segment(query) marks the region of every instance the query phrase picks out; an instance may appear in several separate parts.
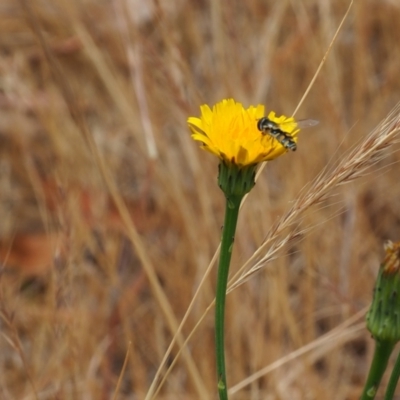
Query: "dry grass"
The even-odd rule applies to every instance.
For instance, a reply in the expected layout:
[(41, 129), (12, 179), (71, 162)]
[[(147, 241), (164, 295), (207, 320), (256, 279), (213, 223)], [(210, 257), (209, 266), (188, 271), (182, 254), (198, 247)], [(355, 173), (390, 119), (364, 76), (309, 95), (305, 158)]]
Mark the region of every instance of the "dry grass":
[[(184, 0), (166, 2), (122, 1), (3, 1), (0, 6), (0, 213), (0, 252), (2, 267), (0, 278), (1, 343), (0, 399), (144, 399), (172, 339), (218, 247), (224, 200), (216, 182), (216, 161), (191, 141), (185, 118), (199, 113), (199, 105), (232, 96), (247, 105), (262, 103), (280, 113), (291, 114), (304, 93), (347, 8), (348, 1), (273, 2), (269, 0), (193, 2)], [(231, 291), (227, 300), (227, 344), (228, 382), (232, 388), (232, 399), (358, 399), (365, 378), (373, 344), (363, 324), (385, 239), (399, 240), (400, 219), (398, 174), (399, 78), (400, 54), (398, 50), (400, 8), (396, 1), (356, 1), (325, 64), (297, 116), (321, 120), (319, 127), (302, 132), (298, 150), (267, 165), (242, 209), (232, 265)], [(214, 269), (205, 280), (161, 374), (174, 362), (156, 399), (212, 399), (216, 398), (212, 314), (215, 278)], [(178, 351), (197, 323), (185, 351)]]

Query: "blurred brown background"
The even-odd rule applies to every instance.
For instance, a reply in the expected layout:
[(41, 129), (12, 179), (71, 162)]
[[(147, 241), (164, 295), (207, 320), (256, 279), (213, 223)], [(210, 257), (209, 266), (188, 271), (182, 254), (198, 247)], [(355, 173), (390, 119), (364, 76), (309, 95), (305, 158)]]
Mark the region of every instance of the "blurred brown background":
[[(277, 1), (188, 1), (93, 0), (19, 1), (3, 0), (0, 5), (0, 302), (1, 320), (0, 357), (0, 399), (113, 399), (144, 399), (168, 346), (176, 323), (180, 322), (218, 246), (225, 199), (216, 184), (217, 160), (192, 141), (186, 125), (187, 116), (199, 116), (199, 105), (232, 97), (246, 105), (262, 103), (279, 114), (291, 115), (310, 82), (350, 2), (342, 0)], [(399, 101), (400, 29), (400, 4), (394, 0), (356, 0), (326, 62), (296, 117), (319, 119), (319, 126), (301, 133), (298, 150), (267, 165), (242, 209), (231, 269), (234, 275), (254, 253), (269, 233), (276, 246), (292, 228), (302, 232), (281, 247), (263, 267), (227, 297), (227, 357), (229, 386), (233, 386), (285, 356), (290, 358), (232, 394), (232, 399), (358, 399), (367, 372), (374, 342), (362, 325), (386, 239), (400, 240), (400, 227), (398, 146), (388, 147), (385, 159), (372, 166), (366, 176), (332, 190), (324, 201), (303, 211), (283, 233), (269, 230), (286, 213), (304, 188), (325, 168), (329, 171), (381, 121)], [(156, 399), (216, 399), (213, 339), (213, 315), (210, 311), (187, 345), (191, 353), (179, 357)], [(214, 297), (215, 269), (206, 280), (182, 331), (186, 338)], [(299, 356), (294, 352), (309, 343), (312, 349)], [(176, 344), (167, 360), (168, 367), (179, 349)], [(120, 372), (131, 341), (127, 367)], [(317, 340), (333, 331), (337, 333), (321, 343)], [(118, 376), (123, 378), (117, 392)]]

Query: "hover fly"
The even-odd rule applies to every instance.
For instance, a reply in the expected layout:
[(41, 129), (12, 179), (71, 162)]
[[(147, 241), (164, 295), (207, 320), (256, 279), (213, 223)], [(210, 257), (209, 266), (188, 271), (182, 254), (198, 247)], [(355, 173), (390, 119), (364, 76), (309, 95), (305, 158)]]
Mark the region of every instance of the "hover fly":
[(306, 119), (297, 121), (292, 121), (280, 124), (275, 123), (266, 117), (264, 117), (257, 121), (257, 127), (261, 132), (264, 135), (268, 134), (277, 140), (284, 147), (289, 150), (296, 151), (297, 147), (296, 143), (291, 135), (283, 131), (285, 125), (293, 124), (296, 123), (298, 129), (302, 129), (313, 126), (317, 125), (320, 121), (310, 119)]

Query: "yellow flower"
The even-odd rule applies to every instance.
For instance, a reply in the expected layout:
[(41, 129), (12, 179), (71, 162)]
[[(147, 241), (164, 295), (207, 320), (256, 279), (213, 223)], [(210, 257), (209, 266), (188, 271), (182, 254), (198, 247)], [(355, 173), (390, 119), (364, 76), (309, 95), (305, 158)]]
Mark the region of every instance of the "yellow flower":
[[(202, 142), (202, 148), (214, 154), (227, 164), (243, 167), (274, 159), (287, 152), (287, 149), (269, 134), (263, 134), (257, 127), (258, 120), (265, 116), (264, 105), (252, 106), (246, 109), (241, 104), (231, 99), (224, 99), (211, 109), (208, 105), (201, 105), (201, 118), (189, 117), (187, 121), (192, 133), (192, 139)], [(278, 125), (279, 129), (293, 137), (296, 143), (298, 131), (295, 118), (283, 116), (277, 117), (274, 112), (269, 112), (268, 119)]]

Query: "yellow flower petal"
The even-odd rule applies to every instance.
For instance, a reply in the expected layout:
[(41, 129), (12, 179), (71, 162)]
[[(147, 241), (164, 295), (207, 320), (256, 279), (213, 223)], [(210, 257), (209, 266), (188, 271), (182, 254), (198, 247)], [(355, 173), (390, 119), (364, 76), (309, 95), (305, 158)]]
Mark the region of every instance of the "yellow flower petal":
[[(264, 105), (251, 106), (245, 110), (242, 104), (232, 99), (224, 99), (211, 109), (208, 105), (201, 105), (201, 118), (189, 117), (187, 122), (192, 133), (192, 139), (202, 142), (202, 148), (214, 154), (228, 164), (234, 164), (240, 167), (256, 164), (265, 161), (271, 160), (287, 152), (286, 148), (270, 135), (261, 133), (257, 126), (257, 121), (265, 116)], [(297, 124), (294, 118), (283, 116), (277, 117), (275, 112), (270, 112), (267, 118), (279, 126), (279, 129), (291, 136), (296, 143), (297, 140)]]

